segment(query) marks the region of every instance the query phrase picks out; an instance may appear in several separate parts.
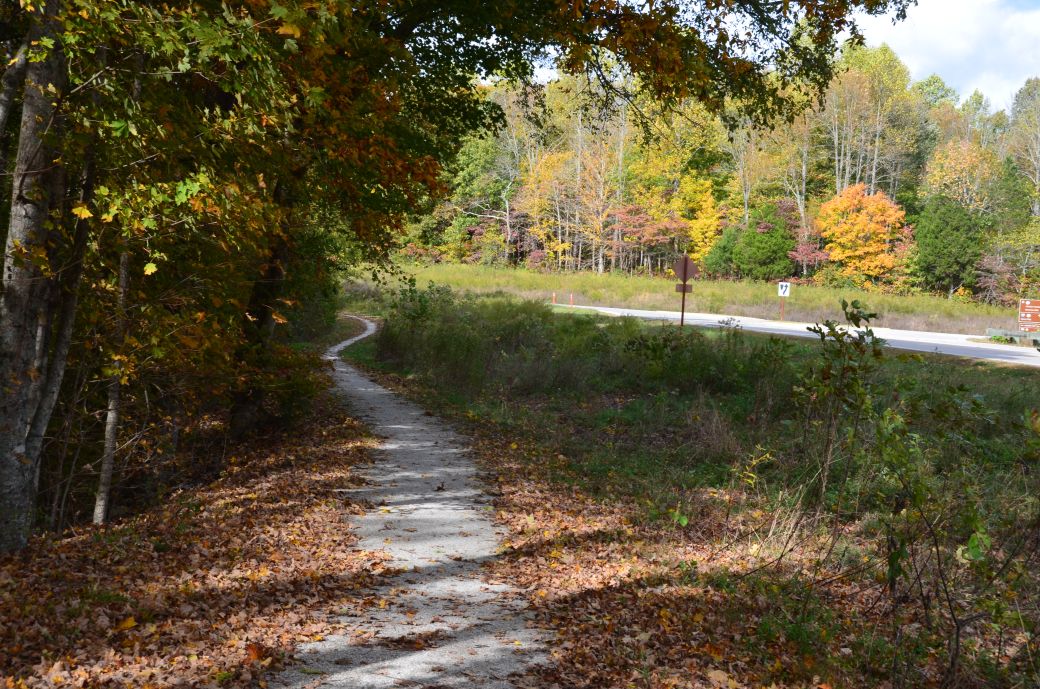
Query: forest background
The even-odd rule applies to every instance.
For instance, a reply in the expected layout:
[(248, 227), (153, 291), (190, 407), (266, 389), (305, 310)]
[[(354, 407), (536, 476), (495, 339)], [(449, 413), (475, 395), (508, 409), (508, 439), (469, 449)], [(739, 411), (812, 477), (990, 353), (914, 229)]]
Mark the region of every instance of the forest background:
[(565, 76), (533, 90), (488, 85), (485, 96), (506, 112), (506, 126), (496, 135), (480, 134), (468, 137), (446, 179), (452, 196), (417, 213), (409, 227), (407, 254), (435, 260), (522, 266), (547, 271), (587, 271), (663, 275), (680, 253), (688, 252), (710, 276), (762, 280), (788, 278), (837, 287), (855, 287), (895, 293), (932, 292), (957, 299), (1007, 304), (1036, 292), (1040, 262), (1040, 79), (1030, 78), (1017, 93), (1009, 112), (995, 111), (979, 91), (962, 98), (936, 74), (916, 82), (890, 47), (847, 46), (825, 93), (792, 119), (761, 128), (732, 108), (715, 115), (692, 101), (669, 113), (660, 112), (651, 101), (623, 99), (624, 82), (613, 92), (601, 83)]

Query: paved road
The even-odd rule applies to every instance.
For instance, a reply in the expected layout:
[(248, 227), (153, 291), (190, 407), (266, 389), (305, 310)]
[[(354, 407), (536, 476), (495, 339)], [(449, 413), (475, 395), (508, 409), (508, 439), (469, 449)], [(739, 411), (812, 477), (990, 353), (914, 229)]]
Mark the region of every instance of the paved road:
[[(892, 329), (878, 327), (873, 329), (877, 336), (883, 338), (889, 346), (896, 349), (956, 356), (985, 361), (1040, 368), (1040, 353), (1031, 348), (977, 341), (981, 336)], [(814, 338), (818, 336), (806, 330), (813, 324), (787, 321), (775, 321), (749, 317), (742, 317), (688, 312), (685, 317), (686, 323), (703, 327), (719, 327), (722, 321), (736, 325), (747, 331), (779, 335)], [(628, 316), (650, 320), (678, 321), (681, 314), (677, 311), (658, 311), (592, 306), (575, 306), (570, 308), (593, 311), (614, 316)]]

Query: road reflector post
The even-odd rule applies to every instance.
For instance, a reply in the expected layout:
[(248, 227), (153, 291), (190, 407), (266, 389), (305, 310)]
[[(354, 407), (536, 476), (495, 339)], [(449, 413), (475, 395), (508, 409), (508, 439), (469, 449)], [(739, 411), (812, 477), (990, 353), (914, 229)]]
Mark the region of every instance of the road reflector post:
[(673, 269), (680, 282), (676, 287), (676, 291), (682, 294), (681, 302), (680, 321), (679, 325), (681, 329), (684, 325), (686, 293), (692, 293), (692, 285), (687, 284), (689, 280), (697, 275), (698, 269), (696, 265), (688, 255), (684, 254), (676, 261)]
[(791, 282), (782, 281), (778, 283), (778, 295), (780, 299), (780, 319), (782, 322), (785, 318), (785, 306), (786, 298), (790, 296), (791, 286)]
[(569, 300), (569, 302), (570, 306), (574, 306), (574, 298), (573, 293), (570, 293)]
[(552, 304), (555, 305), (557, 304), (557, 296), (556, 292), (553, 292), (552, 295)]

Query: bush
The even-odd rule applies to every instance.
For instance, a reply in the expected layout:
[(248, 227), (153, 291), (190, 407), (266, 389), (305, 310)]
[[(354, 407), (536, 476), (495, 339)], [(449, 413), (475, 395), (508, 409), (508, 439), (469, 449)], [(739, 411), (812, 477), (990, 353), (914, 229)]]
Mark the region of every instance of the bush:
[(795, 241), (788, 229), (787, 223), (775, 206), (770, 204), (758, 208), (752, 213), (749, 227), (741, 233), (732, 250), (732, 262), (740, 276), (761, 280), (773, 280), (794, 274), (795, 264), (788, 255), (795, 249)]
[[(539, 302), (460, 296), (445, 288), (431, 286), (428, 290), (406, 289), (396, 296), (377, 342), (380, 358), (431, 380), (441, 389), (472, 393), (493, 388), (519, 394), (560, 390), (587, 393), (616, 389), (655, 391), (663, 387), (685, 393), (705, 391), (751, 396), (764, 384), (791, 387), (792, 377), (788, 344), (780, 340), (748, 337), (735, 328), (708, 335), (696, 330), (649, 326), (637, 319), (589, 317), (555, 318), (550, 308)], [(762, 377), (762, 371), (771, 371), (774, 375)]]
[[(921, 686), (908, 671), (938, 658), (945, 686), (958, 686), (962, 662), (974, 671), (1003, 664), (1004, 676), (1036, 677), (1027, 637), (1037, 628), (1035, 560), (1038, 556), (1040, 419), (1026, 390), (1019, 399), (992, 395), (1003, 407), (986, 405), (982, 393), (1015, 386), (993, 381), (997, 370), (964, 379), (971, 385), (950, 385), (965, 370), (947, 361), (888, 356), (869, 326), (874, 316), (857, 302), (842, 303), (845, 319), (815, 325), (816, 344), (796, 344), (725, 327), (720, 330), (682, 329), (619, 318), (555, 315), (541, 303), (467, 297), (434, 287), (400, 293), (379, 340), (379, 355), (420, 377), (441, 400), (467, 409), (467, 416), (534, 437), (563, 462), (564, 479), (598, 487), (603, 495), (636, 497), (650, 516), (668, 514), (677, 524), (687, 508), (711, 512), (694, 487), (726, 487), (726, 521), (750, 528), (732, 541), (755, 540), (748, 562), (770, 586), (795, 586), (806, 594), (787, 615), (794, 629), (812, 629), (816, 615), (826, 612), (813, 598), (841, 580), (840, 591), (866, 590), (886, 624), (845, 641), (850, 649), (878, 641), (881, 655), (858, 658), (865, 670), (889, 676), (891, 686)], [(999, 649), (1011, 638), (1023, 640), (1016, 659), (1002, 661)], [(961, 686), (1034, 686), (1036, 681), (974, 683), (966, 676)]]
[(431, 286), (428, 290), (418, 290), (414, 286), (400, 292), (392, 303), (389, 315), (378, 337), (378, 349), (382, 358), (426, 376), (443, 385), (464, 390), (478, 390), (492, 382), (539, 379), (536, 370), (542, 358), (549, 354), (546, 334), (552, 314), (548, 307), (534, 302), (514, 303), (505, 309), (501, 299), (481, 300), (456, 295), (450, 289)]
[(728, 227), (723, 232), (721, 236), (705, 256), (704, 267), (707, 272), (712, 275), (728, 277), (736, 275), (736, 268), (733, 258), (734, 249), (740, 236), (739, 230), (734, 227)]

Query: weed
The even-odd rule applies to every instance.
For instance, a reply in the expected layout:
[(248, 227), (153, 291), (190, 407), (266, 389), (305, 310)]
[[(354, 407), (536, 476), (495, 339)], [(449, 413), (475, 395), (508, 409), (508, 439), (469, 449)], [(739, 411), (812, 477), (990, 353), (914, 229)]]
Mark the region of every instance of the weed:
[[(824, 655), (836, 632), (832, 607), (818, 593), (835, 582), (855, 582), (875, 597), (871, 605), (884, 622), (871, 630), (846, 629), (848, 656), (839, 662), (899, 687), (920, 684), (922, 659), (945, 658), (942, 681), (950, 687), (969, 671), (1035, 677), (1028, 635), (1037, 626), (1035, 559), (1039, 542), (1040, 413), (1034, 410), (1039, 373), (918, 355), (889, 356), (872, 330), (873, 316), (860, 302), (842, 303), (845, 322), (827, 321), (813, 328), (818, 342), (792, 342), (726, 328), (706, 332), (621, 319), (556, 314), (544, 304), (453, 293), (442, 288), (410, 289), (391, 303), (373, 362), (413, 376), (432, 403), (508, 434), (522, 436), (548, 456), (562, 458), (547, 474), (554, 480), (572, 483), (605, 500), (625, 498), (641, 506), (644, 522), (660, 522), (685, 539), (714, 529), (729, 557), (748, 561), (740, 575), (705, 560), (705, 570), (680, 564), (678, 577), (727, 593), (747, 589), (778, 606), (759, 633), (791, 645), (799, 654)], [(1014, 662), (1002, 662), (1004, 639), (1016, 639)]]

